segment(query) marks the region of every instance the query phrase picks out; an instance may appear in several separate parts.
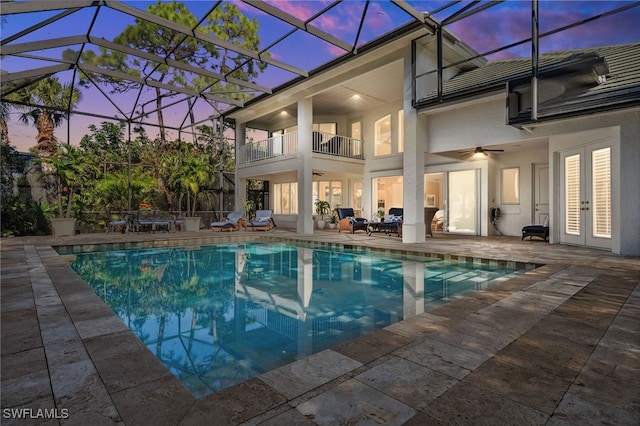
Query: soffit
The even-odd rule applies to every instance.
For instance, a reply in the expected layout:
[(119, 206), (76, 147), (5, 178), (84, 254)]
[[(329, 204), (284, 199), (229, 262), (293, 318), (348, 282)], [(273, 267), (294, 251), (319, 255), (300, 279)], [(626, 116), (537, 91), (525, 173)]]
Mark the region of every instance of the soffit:
[[(145, 61), (157, 67), (130, 79), (140, 87), (133, 92), (114, 94), (109, 87), (95, 82), (84, 94), (84, 100), (72, 113), (152, 125), (157, 93), (169, 100), (162, 106), (169, 129), (188, 129), (188, 106), (192, 105), (197, 123), (210, 122), (210, 118), (246, 109), (265, 115), (267, 110), (258, 105), (266, 97), (278, 104), (287, 105), (285, 93), (288, 85), (297, 84), (298, 93), (317, 97), (319, 111), (345, 111), (346, 106), (338, 102), (330, 103), (330, 94), (339, 98), (339, 90), (360, 91), (367, 85), (367, 93), (372, 99), (385, 99), (390, 96), (385, 87), (375, 87), (374, 81), (385, 81), (384, 64), (366, 59), (376, 48), (378, 57), (388, 60), (393, 74), (397, 72), (396, 57), (391, 56), (396, 36), (407, 46), (414, 31), (398, 31), (412, 25), (419, 26), (425, 35), (441, 24), (445, 43), (443, 58), (455, 62), (456, 55), (465, 60), (475, 57), (477, 63), (469, 61), (469, 68), (475, 68), (483, 59), (471, 47), (495, 29), (530, 29), (531, 15), (530, 5), (513, 10), (520, 2), (464, 1), (323, 1), (294, 2), (274, 1), (183, 1), (196, 20), (187, 25), (176, 18), (172, 21), (150, 13), (145, 9), (154, 2), (97, 0), (2, 2), (2, 101), (10, 101), (6, 96), (20, 82), (55, 76), (66, 82), (77, 84), (79, 72), (98, 72), (115, 77), (126, 77), (122, 72), (102, 68), (62, 55), (64, 48), (82, 51), (114, 48), (127, 57)], [(202, 44), (216, 45), (216, 49), (255, 64), (267, 64), (267, 71), (250, 83), (239, 81), (233, 71), (223, 72), (215, 61), (196, 68), (179, 59), (174, 52), (156, 53), (136, 51), (132, 46), (115, 46), (114, 38), (137, 19), (149, 22)], [(210, 13), (219, 8), (235, 5), (260, 24), (261, 44), (255, 49), (242, 48), (211, 36), (201, 29)], [(637, 22), (638, 2), (584, 2), (584, 6), (596, 9), (561, 29), (571, 31), (578, 26), (600, 21), (614, 20), (616, 31), (607, 31), (595, 26), (590, 33), (604, 35), (629, 33), (637, 40), (637, 26), (625, 25), (626, 21)], [(567, 38), (555, 28), (558, 15), (565, 19), (580, 8), (573, 2), (540, 2), (540, 26), (546, 25), (549, 40)], [(516, 31), (514, 45), (496, 45), (481, 54), (489, 56), (504, 49), (507, 56), (526, 46), (527, 40), (522, 38), (522, 31)], [(160, 64), (184, 75), (188, 81), (183, 86), (160, 80), (158, 70)], [(221, 82), (216, 88), (196, 88), (191, 82), (198, 76)], [(458, 40), (449, 30), (466, 34)], [(104, 111), (94, 112), (96, 106), (105, 107)], [(15, 21), (23, 22), (22, 27), (14, 26)]]

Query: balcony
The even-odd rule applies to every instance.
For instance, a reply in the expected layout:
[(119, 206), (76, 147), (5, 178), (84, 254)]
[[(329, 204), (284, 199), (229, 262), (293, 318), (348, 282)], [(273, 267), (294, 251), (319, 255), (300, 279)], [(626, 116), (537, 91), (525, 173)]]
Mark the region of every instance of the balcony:
[[(238, 152), (239, 164), (248, 164), (267, 159), (282, 157), (294, 157), (298, 155), (298, 132), (290, 132), (283, 135), (274, 136), (262, 141), (252, 142), (239, 147)], [(364, 159), (362, 141), (344, 136), (335, 135), (330, 133), (313, 131), (313, 143), (312, 152), (333, 156), (357, 159)]]

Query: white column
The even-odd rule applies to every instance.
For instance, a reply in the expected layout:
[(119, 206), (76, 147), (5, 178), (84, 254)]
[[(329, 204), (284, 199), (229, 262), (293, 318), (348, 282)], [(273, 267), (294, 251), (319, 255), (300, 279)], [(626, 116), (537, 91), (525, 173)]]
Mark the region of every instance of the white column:
[(412, 72), (411, 55), (409, 51), (404, 57), (404, 91), (403, 98), (404, 120), (404, 131), (403, 182), (403, 243), (416, 243), (425, 241), (426, 228), (424, 221), (424, 157), (427, 146), (427, 119), (419, 115), (412, 105)]
[[(237, 171), (235, 174), (235, 205), (234, 210), (237, 211), (244, 212), (244, 204), (247, 198), (246, 189), (246, 179), (239, 179)], [(236, 159), (239, 159), (239, 147), (245, 145), (245, 133), (246, 127), (245, 123), (236, 123), (235, 134), (235, 155)], [(237, 169), (237, 160), (236, 161), (236, 171)]]
[(298, 126), (298, 148), (299, 152), (298, 163), (298, 206), (297, 233), (302, 234), (313, 234), (313, 213), (312, 209), (313, 203), (312, 183), (313, 179), (312, 158), (313, 107), (311, 98), (304, 98), (298, 101), (298, 114), (297, 118)]

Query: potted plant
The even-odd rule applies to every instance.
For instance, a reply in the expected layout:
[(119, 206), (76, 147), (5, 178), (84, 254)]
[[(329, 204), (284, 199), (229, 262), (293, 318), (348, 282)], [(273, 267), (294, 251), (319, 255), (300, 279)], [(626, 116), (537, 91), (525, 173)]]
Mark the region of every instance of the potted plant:
[(74, 201), (74, 197), (81, 186), (84, 173), (84, 163), (81, 151), (70, 145), (57, 146), (53, 154), (42, 159), (44, 174), (44, 178), (49, 178), (55, 189), (55, 197), (57, 208), (57, 217), (51, 219), (52, 232), (54, 236), (64, 236), (75, 235), (76, 222), (76, 218), (72, 217), (72, 209)]
[(185, 146), (182, 155), (180, 168), (176, 171), (177, 175), (177, 179), (186, 197), (186, 216), (184, 219), (184, 226), (186, 231), (199, 231), (201, 223), (201, 218), (196, 216), (197, 206), (201, 197), (205, 195), (207, 187), (210, 187), (212, 176), (216, 176), (216, 169), (211, 163), (207, 153), (197, 151), (190, 147)]
[(326, 223), (324, 217), (324, 216), (329, 214), (331, 210), (329, 202), (324, 200), (316, 200), (314, 204), (316, 214), (321, 217), (317, 221), (317, 225), (318, 229), (324, 229)]
[(334, 229), (337, 228), (338, 222), (338, 217), (336, 214), (332, 214), (329, 219), (329, 227), (330, 229)]

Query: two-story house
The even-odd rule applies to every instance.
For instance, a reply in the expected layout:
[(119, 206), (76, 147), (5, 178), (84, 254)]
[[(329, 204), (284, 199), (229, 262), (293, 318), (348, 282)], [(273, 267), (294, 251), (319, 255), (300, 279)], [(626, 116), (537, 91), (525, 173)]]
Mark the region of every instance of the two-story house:
[[(332, 207), (353, 207), (359, 215), (371, 219), (378, 210), (403, 207), (403, 243), (423, 242), (431, 223), (424, 223), (424, 207), (440, 208), (441, 232), (471, 235), (519, 235), (524, 225), (550, 223), (550, 242), (598, 247), (620, 254), (640, 255), (640, 43), (541, 54), (534, 70), (531, 58), (487, 61), (448, 32), (439, 37), (424, 27), (411, 25), (367, 46), (366, 51), (328, 66), (305, 79), (274, 90), (272, 95), (260, 97), (226, 116), (236, 123), (238, 206), (243, 204), (245, 183), (250, 179), (268, 181), (268, 208), (273, 209), (278, 226), (309, 234), (314, 233), (313, 204), (316, 199), (328, 200)], [(247, 143), (249, 129), (261, 129), (267, 137)]]

